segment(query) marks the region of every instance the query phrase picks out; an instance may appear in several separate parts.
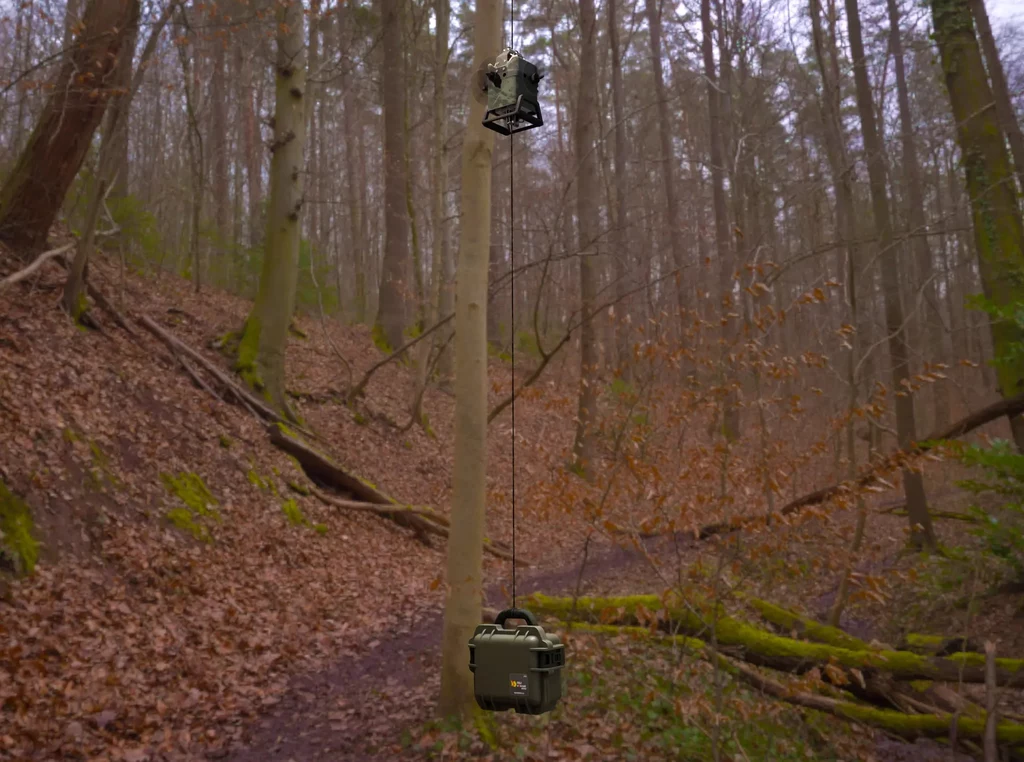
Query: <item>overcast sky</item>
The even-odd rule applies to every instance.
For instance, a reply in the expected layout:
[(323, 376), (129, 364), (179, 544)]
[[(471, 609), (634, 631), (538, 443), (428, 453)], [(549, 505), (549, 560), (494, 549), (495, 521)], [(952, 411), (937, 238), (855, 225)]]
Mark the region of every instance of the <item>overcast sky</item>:
[(1024, 20), (1024, 0), (987, 0), (986, 5), (994, 23), (1001, 21), (1007, 21), (1013, 19)]

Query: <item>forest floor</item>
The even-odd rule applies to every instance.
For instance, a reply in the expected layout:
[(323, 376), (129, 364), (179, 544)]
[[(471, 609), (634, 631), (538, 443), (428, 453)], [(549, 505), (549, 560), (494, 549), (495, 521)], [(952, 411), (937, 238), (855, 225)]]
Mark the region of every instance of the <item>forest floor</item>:
[[(301, 492), (308, 480), (293, 459), (271, 445), (261, 422), (195, 385), (160, 343), (136, 326), (131, 336), (96, 310), (100, 330), (76, 329), (58, 309), (62, 272), (52, 264), (0, 298), (0, 479), (29, 505), (42, 543), (40, 563), (30, 577), (0, 580), (0, 760), (281, 760), (485, 757), (496, 759), (709, 759), (711, 735), (753, 759), (926, 760), (941, 747), (900, 744), (742, 692), (723, 701), (706, 666), (645, 644), (570, 634), (569, 695), (550, 716), (485, 718), (469, 729), (431, 722), (437, 687), (445, 546), (426, 544), (379, 516), (330, 507)], [(366, 329), (313, 317), (297, 320), (306, 338), (295, 337), (289, 347), (289, 385), (304, 421), (330, 443), (330, 456), (398, 500), (448, 510), (451, 486), (453, 399), (432, 387), (423, 399), (433, 434), (416, 425), (402, 432), (383, 420), (405, 422), (414, 379), (407, 367), (393, 363), (375, 375), (360, 413), (341, 405), (339, 393), (380, 357)], [(517, 403), (518, 547), (529, 568), (521, 572), (519, 590), (552, 594), (660, 592), (697, 560), (715, 561), (718, 545), (658, 540), (641, 553), (593, 536), (582, 576), (580, 563), (591, 526), (580, 514), (532, 510), (531, 489), (560, 484), (572, 442), (575, 384), (557, 361), (536, 389)], [(209, 289), (198, 295), (179, 277), (126, 275), (100, 260), (91, 277), (127, 315), (147, 315), (214, 361), (226, 364), (211, 343), (241, 326), (250, 303)], [(745, 580), (751, 591), (817, 615), (827, 607), (837, 575), (820, 573), (814, 559), (851, 529), (853, 511), (841, 511), (777, 530), (776, 547)], [(901, 556), (904, 519), (874, 516), (861, 566), (867, 576), (889, 576), (888, 587), (851, 608), (845, 624), (863, 637), (891, 638), (901, 624), (886, 613), (912, 575), (913, 563)], [(488, 536), (508, 543), (511, 494), (511, 428), (508, 411), (491, 423), (488, 446)], [(1002, 653), (1024, 653), (1024, 635), (1012, 623), (1014, 600), (994, 598), (971, 624), (998, 641)], [(499, 609), (508, 598), (509, 564), (485, 555), (489, 605)], [(492, 406), (509, 393), (509, 366), (496, 360), (490, 369)], [(938, 464), (927, 467), (937, 496), (950, 490), (952, 477)], [(955, 612), (935, 627), (963, 629)], [(0, 277), (11, 268), (0, 251)]]

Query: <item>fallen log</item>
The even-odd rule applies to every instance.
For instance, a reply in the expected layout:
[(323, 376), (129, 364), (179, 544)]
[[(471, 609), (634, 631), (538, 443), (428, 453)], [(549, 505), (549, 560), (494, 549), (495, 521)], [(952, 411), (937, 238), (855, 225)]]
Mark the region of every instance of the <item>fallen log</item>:
[(864, 641), (846, 633), (841, 629), (820, 623), (815, 620), (758, 598), (744, 597), (744, 602), (756, 611), (766, 621), (789, 632), (794, 632), (803, 639), (854, 650), (869, 650), (870, 646)]
[[(777, 635), (722, 613), (702, 614), (681, 600), (664, 601), (659, 596), (643, 595), (607, 598), (554, 598), (534, 593), (525, 604), (534, 613), (552, 615), (564, 620), (573, 615), (583, 621), (631, 625), (656, 620), (659, 629), (701, 637), (708, 635), (712, 622), (720, 650), (755, 665), (797, 674), (832, 665), (866, 674), (877, 673), (890, 674), (898, 680), (937, 680), (947, 682), (985, 683), (985, 657), (979, 654), (959, 653), (944, 657), (925, 656), (904, 651), (846, 648), (820, 643), (811, 643)], [(1024, 686), (1024, 659), (997, 659), (996, 679), (999, 686)]]
[(908, 633), (898, 645), (898, 649), (922, 654), (943, 656), (960, 652), (983, 653), (982, 647), (967, 636), (958, 635), (952, 636)]
[[(375, 486), (340, 467), (328, 457), (292, 434), (286, 424), (278, 423), (267, 427), (271, 443), (291, 455), (314, 484), (336, 491), (347, 497), (340, 497), (327, 494), (321, 489), (313, 489), (312, 494), (326, 504), (340, 508), (373, 512), (415, 532), (420, 540), (425, 542), (428, 535), (448, 538), (450, 523), (448, 519), (430, 508), (403, 504), (385, 494)], [(485, 539), (483, 550), (491, 555), (507, 560), (511, 560), (511, 553), (494, 543)]]
[[(638, 627), (583, 624), (572, 624), (572, 631), (615, 636), (626, 635), (641, 639), (650, 639), (673, 645), (720, 668), (729, 675), (770, 696), (804, 708), (820, 711), (843, 719), (877, 728), (909, 740), (924, 738), (948, 738), (951, 728), (956, 725), (959, 739), (981, 739), (985, 726), (985, 716), (959, 716), (942, 712), (912, 715), (893, 710), (880, 709), (850, 701), (808, 693), (773, 679), (742, 663), (741, 657), (732, 658), (721, 650), (716, 652), (706, 641), (691, 636), (654, 633), (648, 628)], [(1008, 722), (998, 724), (997, 735), (999, 742), (1016, 746), (1024, 745), (1024, 725)]]
[[(924, 454), (936, 448), (942, 440), (956, 439), (986, 424), (1003, 417), (1011, 417), (1024, 413), (1024, 393), (1014, 397), (1003, 399), (977, 411), (971, 413), (946, 427), (937, 430), (917, 442), (910, 448), (893, 452), (876, 462), (869, 471), (854, 479), (841, 482), (811, 492), (791, 501), (775, 511), (756, 516), (738, 517), (730, 520), (717, 522), (685, 532), (678, 532), (680, 536), (687, 535), (699, 541), (743, 528), (748, 525), (765, 524), (774, 519), (789, 516), (809, 507), (823, 503), (845, 493), (853, 494), (873, 486), (883, 479), (884, 474), (900, 470), (910, 458)], [(667, 531), (661, 534), (673, 534), (677, 531)]]

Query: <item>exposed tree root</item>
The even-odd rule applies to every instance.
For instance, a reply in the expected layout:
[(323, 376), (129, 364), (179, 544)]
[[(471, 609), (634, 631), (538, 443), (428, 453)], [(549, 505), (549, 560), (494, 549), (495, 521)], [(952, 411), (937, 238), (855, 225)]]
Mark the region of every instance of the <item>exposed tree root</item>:
[[(287, 426), (280, 424), (268, 426), (271, 442), (295, 458), (305, 473), (321, 489), (314, 489), (313, 494), (324, 503), (344, 509), (369, 511), (385, 517), (399, 525), (413, 530), (421, 541), (426, 542), (431, 535), (447, 538), (449, 534), (450, 520), (428, 507), (401, 504), (364, 480), (344, 470), (325, 455), (289, 433)], [(511, 552), (498, 544), (485, 540), (484, 551), (502, 559), (511, 559)], [(334, 490), (345, 497), (329, 495), (322, 488)]]
[(175, 356), (183, 355), (210, 374), (227, 395), (261, 419), (273, 423), (286, 423), (310, 438), (319, 439), (314, 433), (289, 422), (266, 402), (233, 380), (227, 373), (200, 353), (159, 325), (147, 315), (137, 317), (138, 323), (167, 346)]
[[(537, 594), (530, 597), (528, 605), (531, 611), (566, 619), (573, 615), (584, 621), (632, 625), (655, 621), (661, 629), (705, 638), (713, 623), (717, 641), (722, 651), (756, 665), (797, 674), (816, 668), (839, 667), (866, 675), (889, 674), (900, 680), (936, 680), (950, 682), (985, 683), (985, 657), (979, 654), (957, 653), (944, 658), (891, 650), (875, 649), (856, 650), (820, 643), (810, 643), (780, 636), (722, 613), (703, 614), (681, 601), (671, 602), (667, 610), (660, 596), (645, 595), (608, 598), (553, 598)], [(1001, 686), (1024, 687), (1024, 659), (997, 659), (996, 664), (996, 683)]]
[(32, 263), (1, 280), (0, 281), (0, 291), (1, 291), (29, 277), (37, 271), (49, 260), (55, 257), (59, 257), (72, 249), (76, 246), (77, 241), (72, 241), (57, 248), (44, 252), (37, 257)]

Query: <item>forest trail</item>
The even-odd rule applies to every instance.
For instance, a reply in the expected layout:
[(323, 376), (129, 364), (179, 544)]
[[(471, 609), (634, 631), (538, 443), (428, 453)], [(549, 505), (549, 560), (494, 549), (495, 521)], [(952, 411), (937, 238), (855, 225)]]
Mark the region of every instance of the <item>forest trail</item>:
[[(281, 762), (324, 759), (361, 761), (379, 760), (399, 751), (372, 751), (397, 744), (401, 730), (415, 730), (414, 725), (432, 718), (434, 699), (439, 685), (440, 643), (442, 612), (435, 608), (427, 616), (411, 614), (406, 626), (398, 632), (378, 633), (370, 643), (377, 643), (360, 658), (340, 660), (328, 670), (295, 678), (283, 699), (244, 733), (244, 747), (211, 758), (240, 762)], [(608, 546), (586, 560), (581, 580), (579, 562), (552, 570), (524, 574), (516, 584), (523, 596), (538, 592), (554, 595), (572, 595), (579, 579), (584, 589), (591, 588), (598, 577), (612, 576), (643, 560), (638, 552), (619, 546)], [(486, 607), (503, 608), (508, 599), (502, 582), (493, 582), (485, 591)]]

